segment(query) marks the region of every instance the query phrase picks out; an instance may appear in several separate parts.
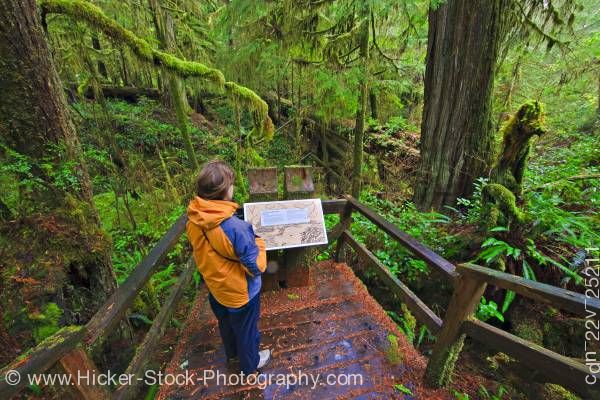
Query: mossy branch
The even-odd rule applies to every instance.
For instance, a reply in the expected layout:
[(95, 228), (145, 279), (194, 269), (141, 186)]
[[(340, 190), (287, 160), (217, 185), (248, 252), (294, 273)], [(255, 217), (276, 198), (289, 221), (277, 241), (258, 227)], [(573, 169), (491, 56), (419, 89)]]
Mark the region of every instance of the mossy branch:
[(39, 0), (38, 2), (43, 14), (64, 14), (78, 21), (86, 22), (90, 27), (98, 30), (116, 42), (126, 44), (138, 58), (153, 65), (173, 73), (183, 78), (189, 78), (193, 77), (203, 79), (215, 86), (218, 91), (224, 91), (236, 103), (244, 106), (252, 111), (255, 125), (254, 131), (269, 138), (273, 135), (274, 130), (272, 122), (268, 115), (268, 104), (252, 90), (232, 82), (226, 82), (223, 74), (220, 70), (209, 67), (199, 62), (187, 61), (153, 48), (150, 44), (105, 15), (99, 7), (85, 0)]

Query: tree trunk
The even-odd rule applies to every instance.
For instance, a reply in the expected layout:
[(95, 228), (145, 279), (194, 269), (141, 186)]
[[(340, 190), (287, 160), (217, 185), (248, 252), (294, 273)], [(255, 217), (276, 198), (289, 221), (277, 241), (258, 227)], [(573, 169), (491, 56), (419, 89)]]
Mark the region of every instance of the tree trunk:
[(369, 97), (371, 113), (371, 117), (375, 120), (379, 119), (378, 118), (377, 97), (377, 96), (375, 92), (372, 88), (369, 92)]
[[(164, 94), (168, 93), (169, 103), (176, 113), (179, 129), (182, 135), (184, 142), (184, 146), (189, 160), (195, 170), (199, 170), (200, 166), (194, 151), (189, 131), (188, 120), (188, 116), (191, 110), (187, 98), (185, 87), (180, 79), (176, 76), (170, 73), (162, 72), (163, 80), (168, 82), (168, 89)], [(172, 52), (175, 50), (175, 33), (173, 20), (169, 13), (161, 8), (160, 0), (149, 0), (149, 5), (153, 15), (153, 19), (157, 35), (163, 49)]]
[[(370, 14), (368, 9), (364, 12), (361, 30), (360, 49), (360, 55), (362, 62), (362, 80), (360, 84), (358, 99), (358, 106), (356, 116), (356, 121), (354, 131), (353, 165), (352, 186), (352, 194), (355, 198), (359, 198), (361, 187), (361, 173), (363, 161), (363, 152), (364, 130), (366, 112), (368, 96), (368, 74), (369, 52), (369, 22), (368, 17)], [(366, 4), (364, 7), (367, 8)]]
[[(62, 86), (51, 57), (38, 14), (35, 0), (0, 0), (0, 130), (2, 144), (9, 150), (3, 155), (18, 154), (30, 163), (30, 173), (36, 181), (19, 201), (27, 205), (27, 215), (0, 225), (0, 243), (11, 243), (4, 248), (1, 264), (2, 279), (0, 301), (6, 317), (11, 321), (27, 322), (30, 314), (37, 312), (42, 304), (55, 301), (65, 312), (64, 321), (69, 324), (85, 321), (116, 287), (110, 256), (111, 248), (110, 243), (100, 229), (99, 219), (93, 203), (91, 182), (83, 158), (80, 144), (68, 112)], [(17, 323), (10, 328), (13, 335), (28, 327)], [(40, 282), (23, 284), (13, 280), (14, 276)], [(60, 180), (65, 173), (71, 178), (67, 183)], [(28, 179), (26, 174), (17, 178)]]
[(121, 47), (120, 45), (119, 52), (121, 64), (121, 69), (123, 86), (130, 86), (130, 77), (129, 72), (127, 68), (127, 64), (125, 58), (125, 51), (122, 45)]
[(421, 160), (419, 168), (419, 181), (415, 190), (414, 202), (423, 210), (438, 209), (472, 193), (474, 180), (488, 173), (493, 155), (493, 126), (491, 118), (491, 100), (496, 61), (503, 30), (502, 25), (507, 6), (507, 0), (450, 0), (435, 10), (430, 10), (429, 18), (428, 46), (425, 81), (425, 100), (421, 130)]
[[(99, 60), (97, 62), (97, 68), (99, 73), (104, 79), (108, 79), (108, 74), (106, 66), (103, 61)], [(99, 52), (101, 51), (101, 47), (99, 38), (96, 34), (92, 34), (92, 47)]]

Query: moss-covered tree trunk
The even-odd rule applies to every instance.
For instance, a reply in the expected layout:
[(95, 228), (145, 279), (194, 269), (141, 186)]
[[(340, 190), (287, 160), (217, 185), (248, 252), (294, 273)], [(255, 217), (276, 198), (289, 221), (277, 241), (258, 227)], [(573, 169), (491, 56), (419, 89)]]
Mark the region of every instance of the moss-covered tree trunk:
[[(108, 74), (106, 66), (103, 61), (99, 60), (97, 62), (97, 68), (98, 72), (104, 79), (108, 79)], [(102, 50), (99, 38), (97, 34), (92, 34), (92, 45), (93, 49), (99, 52)]]
[(360, 43), (360, 56), (362, 64), (362, 80), (359, 87), (358, 102), (354, 132), (353, 166), (352, 185), (352, 195), (358, 199), (360, 195), (361, 185), (361, 173), (363, 161), (363, 153), (364, 131), (366, 112), (368, 105), (368, 97), (369, 89), (368, 85), (369, 41), (369, 27), (368, 18), (370, 11), (367, 5), (362, 5), (365, 9), (363, 13), (363, 20), (361, 24)]
[(430, 10), (425, 85), (425, 98), (421, 132), (419, 180), (415, 189), (414, 201), (422, 209), (437, 209), (446, 204), (451, 204), (459, 197), (467, 196), (472, 192), (474, 179), (487, 174), (492, 161), (493, 135), (493, 125), (491, 119), (491, 99), (498, 48), (503, 36), (503, 26), (508, 0), (449, 0), (434, 10)]
[[(21, 191), (20, 201), (26, 204), (27, 213), (0, 225), (0, 238), (2, 253), (0, 264), (0, 300), (5, 319), (3, 328), (15, 336), (25, 338), (25, 331), (38, 328), (59, 323), (43, 319), (44, 309), (40, 305), (54, 303), (60, 311), (60, 321), (67, 323), (84, 322), (116, 287), (110, 256), (110, 242), (100, 229), (98, 216), (93, 204), (91, 183), (82, 155), (81, 146), (69, 115), (61, 84), (52, 60), (39, 18), (35, 0), (0, 0), (0, 128), (4, 162), (9, 162), (16, 154), (30, 166), (30, 175), (16, 176), (15, 185), (22, 179), (33, 180), (30, 191)], [(48, 329), (38, 330), (38, 337), (53, 330), (52, 325)], [(52, 313), (56, 317), (56, 307)]]

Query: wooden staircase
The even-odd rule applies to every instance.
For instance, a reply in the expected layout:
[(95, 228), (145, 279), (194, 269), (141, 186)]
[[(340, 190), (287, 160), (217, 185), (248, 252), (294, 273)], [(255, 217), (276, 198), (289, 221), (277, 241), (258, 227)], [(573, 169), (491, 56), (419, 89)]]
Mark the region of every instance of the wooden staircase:
[[(261, 316), (259, 327), (261, 334), (261, 347), (273, 349), (273, 360), (262, 372), (267, 376), (271, 374), (273, 383), (264, 387), (245, 385), (217, 385), (214, 379), (185, 386), (162, 386), (157, 399), (279, 399), (283, 398), (314, 399), (355, 398), (372, 399), (406, 398), (393, 386), (399, 383), (410, 389), (416, 399), (452, 399), (445, 389), (433, 390), (423, 388), (420, 383), (427, 362), (406, 340), (378, 303), (371, 297), (364, 286), (347, 265), (326, 261), (310, 267), (310, 285), (266, 292), (261, 295)], [(181, 374), (185, 370), (197, 377), (205, 377), (205, 370), (227, 374), (237, 374), (236, 365), (227, 366), (216, 323), (204, 292), (199, 294), (172, 360), (166, 370), (167, 374)], [(275, 377), (289, 374), (298, 376), (302, 373), (311, 375), (301, 384), (287, 386), (281, 382), (277, 383)], [(393, 348), (388, 337), (391, 333), (397, 338), (398, 348)]]

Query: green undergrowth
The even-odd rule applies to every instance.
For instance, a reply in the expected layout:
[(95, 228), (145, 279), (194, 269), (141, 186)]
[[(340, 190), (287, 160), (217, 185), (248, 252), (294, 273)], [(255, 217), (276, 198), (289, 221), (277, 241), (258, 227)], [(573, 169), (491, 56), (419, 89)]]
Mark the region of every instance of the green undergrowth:
[[(388, 200), (378, 198), (365, 190), (361, 195), (361, 201), (371, 207), (386, 220), (416, 239), (422, 242), (439, 254), (451, 257), (455, 251), (456, 237), (448, 232), (446, 228), (451, 221), (450, 217), (441, 213), (418, 211), (413, 203), (396, 204)], [(351, 230), (352, 235), (358, 240), (366, 245), (393, 274), (408, 282), (417, 283), (429, 275), (430, 269), (425, 262), (413, 256), (403, 245), (387, 234), (363, 216), (355, 214)]]
[[(76, 112), (78, 126), (94, 187), (94, 201), (100, 217), (103, 230), (111, 236), (113, 248), (112, 259), (117, 281), (122, 284), (136, 266), (185, 210), (188, 200), (193, 194), (194, 179), (197, 173), (188, 162), (182, 138), (170, 111), (157, 101), (143, 98), (135, 104), (107, 98), (105, 110), (95, 102), (80, 101), (72, 105)], [(190, 131), (194, 149), (201, 163), (218, 157), (235, 166), (239, 152), (238, 142), (239, 136), (232, 118), (234, 114), (230, 105), (223, 101), (210, 103), (210, 114), (216, 119), (205, 125), (191, 124)], [(273, 139), (245, 149), (245, 155), (254, 152), (257, 165), (287, 165), (295, 163), (290, 138), (283, 135), (275, 135)], [(185, 260), (187, 243), (184, 235), (150, 282), (156, 296), (163, 296), (175, 281), (179, 267)], [(236, 188), (234, 200), (241, 204), (247, 200), (247, 191), (242, 189), (248, 185), (245, 169), (253, 164), (245, 161)], [(203, 119), (192, 116), (191, 120)], [(250, 118), (244, 112), (243, 118)]]
[[(600, 171), (600, 152), (596, 144), (600, 136), (597, 129), (587, 132), (575, 130), (569, 134), (550, 132), (533, 149), (530, 165), (525, 174), (522, 200), (518, 202), (520, 217), (506, 226), (493, 226), (487, 234), (480, 228), (483, 215), (481, 206), (482, 188), (489, 182), (483, 178), (476, 180), (473, 197), (459, 200), (455, 207), (447, 207), (443, 213), (419, 212), (411, 202), (398, 203), (378, 198), (366, 188), (361, 195), (361, 201), (370, 206), (385, 219), (455, 264), (468, 261), (507, 272), (512, 271), (526, 278), (580, 291), (583, 282), (581, 272), (590, 247), (597, 247), (600, 242), (599, 216), (600, 193), (598, 189), (599, 179), (592, 177)], [(366, 245), (389, 270), (418, 294), (425, 289), (431, 274), (430, 268), (421, 260), (413, 256), (399, 243), (362, 216), (355, 214), (351, 229), (353, 236)], [(514, 292), (509, 291), (495, 301), (483, 298), (476, 314), (480, 319), (504, 322), (504, 315), (517, 297)], [(592, 178), (570, 179), (574, 176), (589, 176)]]

